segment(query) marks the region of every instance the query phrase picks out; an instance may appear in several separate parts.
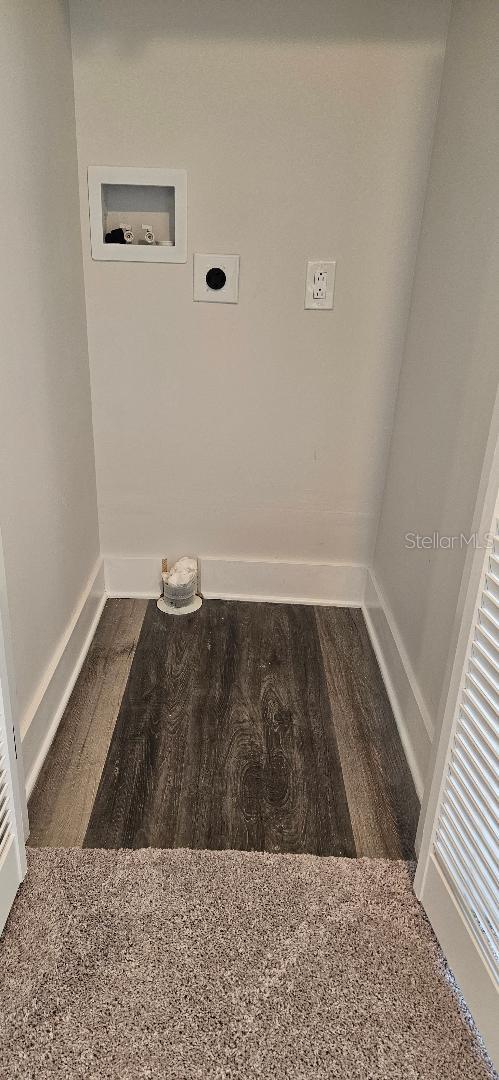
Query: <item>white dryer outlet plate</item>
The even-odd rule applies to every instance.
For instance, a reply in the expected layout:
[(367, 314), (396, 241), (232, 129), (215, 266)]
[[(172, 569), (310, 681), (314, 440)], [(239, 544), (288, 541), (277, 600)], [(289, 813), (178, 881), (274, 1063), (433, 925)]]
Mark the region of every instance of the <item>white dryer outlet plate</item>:
[(240, 255), (204, 254), (194, 253), (194, 261), (193, 300), (199, 301), (236, 304), (238, 301)]

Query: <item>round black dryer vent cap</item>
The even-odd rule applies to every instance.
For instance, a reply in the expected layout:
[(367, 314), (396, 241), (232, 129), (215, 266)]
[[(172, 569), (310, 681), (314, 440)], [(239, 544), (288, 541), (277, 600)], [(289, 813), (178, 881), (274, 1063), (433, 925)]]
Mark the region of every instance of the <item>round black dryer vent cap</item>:
[(209, 288), (213, 290), (220, 290), (226, 285), (226, 275), (224, 270), (219, 267), (211, 267), (206, 274), (206, 282)]

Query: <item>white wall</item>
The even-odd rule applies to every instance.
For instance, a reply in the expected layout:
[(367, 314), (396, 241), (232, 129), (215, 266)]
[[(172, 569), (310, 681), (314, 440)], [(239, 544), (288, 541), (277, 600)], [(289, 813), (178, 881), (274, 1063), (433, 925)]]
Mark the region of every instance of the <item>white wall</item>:
[(410, 550), (405, 545), (405, 533), (453, 535), (470, 533), (499, 373), (499, 240), (497, 210), (499, 191), (499, 143), (497, 109), (499, 98), (499, 5), (493, 0), (454, 0), (409, 324), (374, 563), (375, 574), (432, 727), (440, 721), (439, 699), (446, 686), (446, 670), (455, 639), (453, 628), (466, 550)]
[(26, 735), (58, 653), (99, 553), (78, 195), (73, 90), (68, 10), (63, 0), (15, 0), (3, 5), (0, 17), (0, 73), (1, 90), (0, 131), (4, 162), (0, 176), (0, 200), (2, 207), (2, 282), (0, 292), (2, 336), (0, 414), (0, 516), (4, 545), (17, 694), (22, 733)]
[[(204, 554), (366, 563), (371, 557), (382, 488), (440, 78), (449, 7), (446, 0), (256, 0), (252, 2), (157, 0), (73, 0), (71, 7), (82, 222), (101, 537), (106, 555), (146, 555), (190, 550)], [(96, 263), (89, 256), (86, 170), (89, 163), (186, 167), (189, 181), (189, 262), (184, 266)], [(192, 303), (192, 251), (241, 253), (240, 304), (235, 307)], [(310, 257), (338, 259), (335, 313), (303, 311), (305, 262)]]

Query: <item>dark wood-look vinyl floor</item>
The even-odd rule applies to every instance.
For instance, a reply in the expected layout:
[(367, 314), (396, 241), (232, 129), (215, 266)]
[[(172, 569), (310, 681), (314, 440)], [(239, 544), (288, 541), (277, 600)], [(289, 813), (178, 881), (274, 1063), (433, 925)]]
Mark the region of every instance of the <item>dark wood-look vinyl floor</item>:
[(159, 612), (154, 601), (108, 600), (90, 650), (29, 804), (32, 846), (137, 847), (179, 847), (304, 852), (326, 855), (413, 858), (419, 804), (386, 693), (360, 610), (210, 600), (195, 614), (174, 619)]

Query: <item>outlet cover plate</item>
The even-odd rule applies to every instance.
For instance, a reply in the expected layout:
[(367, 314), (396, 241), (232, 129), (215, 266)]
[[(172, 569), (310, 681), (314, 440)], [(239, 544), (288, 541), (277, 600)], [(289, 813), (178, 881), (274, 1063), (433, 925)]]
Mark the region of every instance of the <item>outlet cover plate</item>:
[[(240, 255), (206, 254), (194, 253), (193, 300), (198, 301), (238, 304), (239, 284), (239, 267)], [(211, 288), (207, 282), (207, 274), (213, 269), (219, 269), (225, 274), (226, 280), (224, 285), (219, 288)]]
[[(307, 269), (305, 295), (305, 309), (320, 310), (333, 308), (336, 262), (332, 260), (317, 260), (307, 262)], [(319, 279), (320, 287), (316, 289), (316, 284)], [(320, 296), (314, 295), (314, 292), (320, 292)]]

